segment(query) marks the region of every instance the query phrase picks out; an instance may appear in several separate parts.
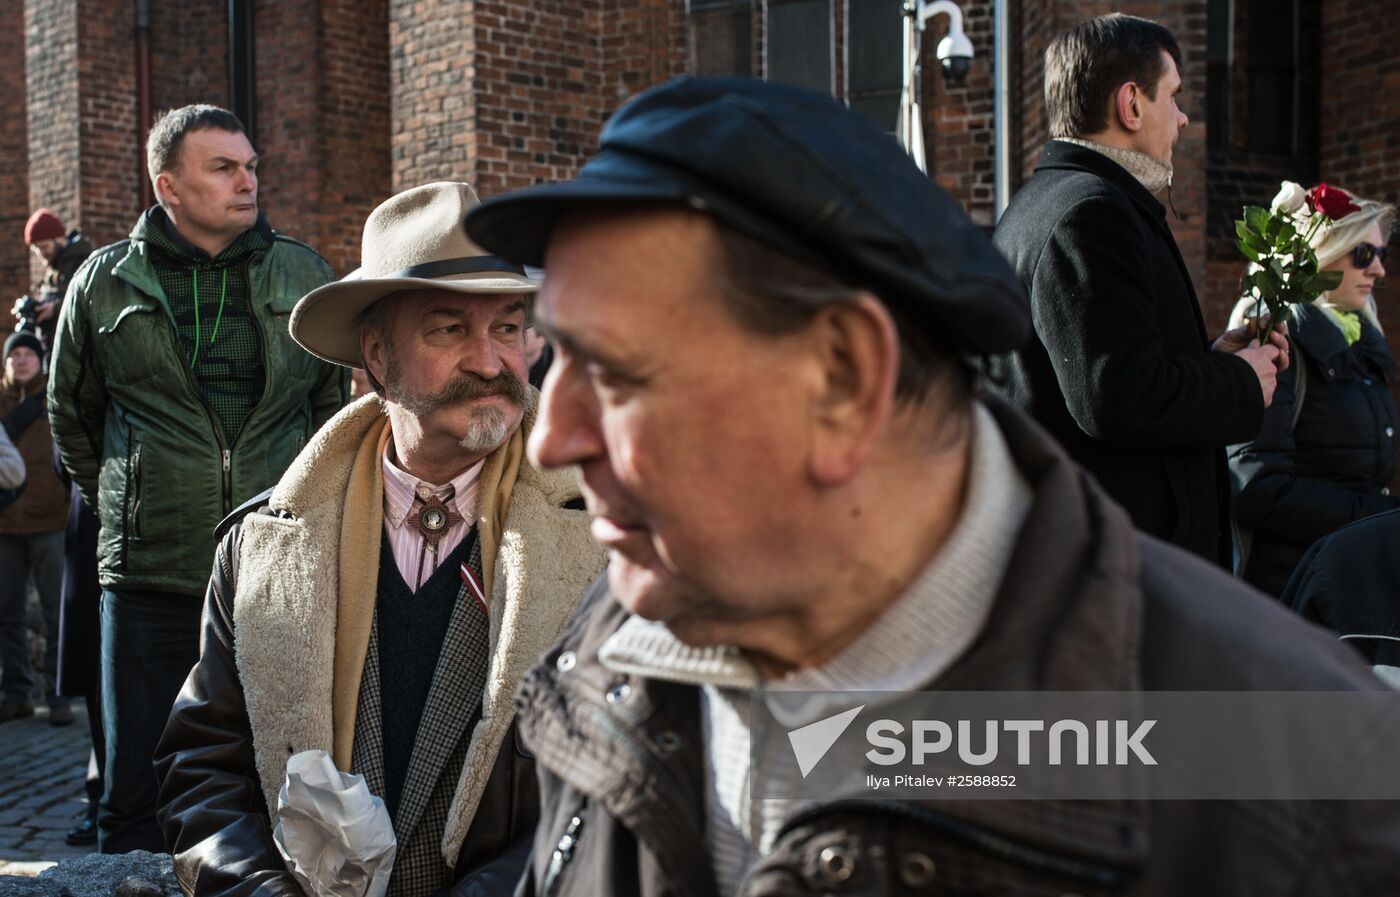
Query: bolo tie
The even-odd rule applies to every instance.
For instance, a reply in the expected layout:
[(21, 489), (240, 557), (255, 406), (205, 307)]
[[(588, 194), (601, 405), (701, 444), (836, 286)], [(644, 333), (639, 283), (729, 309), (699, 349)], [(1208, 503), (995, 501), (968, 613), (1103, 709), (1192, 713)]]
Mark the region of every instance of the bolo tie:
[(415, 592), (422, 583), (424, 566), (428, 553), (432, 553), (432, 565), (430, 569), (436, 570), (439, 562), (439, 544), (444, 534), (465, 519), (446, 503), (454, 497), (455, 489), (451, 486), (446, 487), (442, 495), (435, 494), (428, 485), (420, 483), (416, 489), (415, 509), (406, 519), (406, 523), (415, 526), (423, 538), (414, 586)]

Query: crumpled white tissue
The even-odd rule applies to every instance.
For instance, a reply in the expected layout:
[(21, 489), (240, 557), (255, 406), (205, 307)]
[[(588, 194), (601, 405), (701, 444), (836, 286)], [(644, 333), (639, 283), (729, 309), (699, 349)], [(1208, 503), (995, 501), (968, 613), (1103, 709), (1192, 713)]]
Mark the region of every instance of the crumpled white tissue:
[(293, 755), (288, 761), (287, 776), (279, 792), (273, 838), (293, 875), (311, 897), (382, 897), (387, 890), (397, 847), (391, 819), (382, 799), (370, 793), (363, 776), (339, 772), (325, 750), (309, 750)]

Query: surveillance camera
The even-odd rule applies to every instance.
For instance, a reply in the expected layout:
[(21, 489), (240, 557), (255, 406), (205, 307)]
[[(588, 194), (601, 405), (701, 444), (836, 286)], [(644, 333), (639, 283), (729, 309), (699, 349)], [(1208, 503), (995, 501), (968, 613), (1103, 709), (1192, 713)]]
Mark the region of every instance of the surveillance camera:
[(946, 86), (960, 86), (965, 82), (974, 53), (972, 45), (964, 32), (957, 30), (941, 40), (937, 48), (937, 57), (941, 65)]

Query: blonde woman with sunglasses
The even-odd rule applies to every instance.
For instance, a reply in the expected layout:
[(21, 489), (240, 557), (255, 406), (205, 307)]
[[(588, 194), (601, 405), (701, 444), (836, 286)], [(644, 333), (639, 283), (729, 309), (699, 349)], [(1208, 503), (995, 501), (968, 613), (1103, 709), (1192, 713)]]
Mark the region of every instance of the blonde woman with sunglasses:
[[(1400, 422), (1390, 388), (1395, 376), (1395, 361), (1377, 318), (1374, 291), (1386, 272), (1387, 245), (1395, 222), (1394, 206), (1354, 197), (1330, 187), (1325, 191), (1345, 198), (1333, 220), (1311, 240), (1321, 269), (1341, 272), (1341, 285), (1307, 305), (1294, 305), (1289, 330), (1293, 363), (1279, 374), (1276, 392), (1255, 440), (1230, 449), (1230, 463), (1235, 494), (1232, 511), (1237, 528), (1237, 572), (1255, 586), (1279, 596), (1302, 555), (1318, 539), (1351, 522), (1400, 505), (1388, 486), (1396, 472), (1396, 443)], [(1254, 300), (1246, 298), (1236, 307), (1230, 326), (1236, 326), (1253, 313)]]

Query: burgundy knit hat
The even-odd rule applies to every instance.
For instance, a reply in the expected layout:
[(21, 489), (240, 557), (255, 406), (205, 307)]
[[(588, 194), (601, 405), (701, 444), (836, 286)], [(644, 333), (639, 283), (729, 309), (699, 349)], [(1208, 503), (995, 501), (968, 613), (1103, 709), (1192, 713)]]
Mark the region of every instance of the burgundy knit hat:
[(65, 236), (67, 232), (62, 222), (56, 214), (47, 208), (41, 208), (33, 213), (26, 223), (24, 231), (24, 241), (28, 246), (42, 240), (59, 238)]

